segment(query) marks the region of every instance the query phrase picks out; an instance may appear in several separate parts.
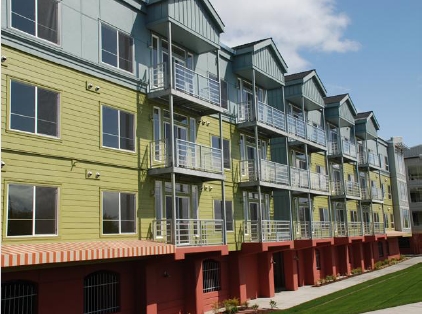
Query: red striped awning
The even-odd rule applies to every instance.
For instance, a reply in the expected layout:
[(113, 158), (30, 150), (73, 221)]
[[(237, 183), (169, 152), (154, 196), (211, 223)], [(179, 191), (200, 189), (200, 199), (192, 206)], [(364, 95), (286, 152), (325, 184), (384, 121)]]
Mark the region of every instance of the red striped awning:
[(96, 260), (107, 259), (124, 258), (170, 254), (174, 254), (175, 250), (174, 245), (143, 240), (121, 240), (117, 241), (113, 240), (111, 241), (70, 242), (63, 243), (11, 244), (2, 245), (1, 250), (1, 267), (27, 266), (32, 265), (53, 263), (72, 262)]

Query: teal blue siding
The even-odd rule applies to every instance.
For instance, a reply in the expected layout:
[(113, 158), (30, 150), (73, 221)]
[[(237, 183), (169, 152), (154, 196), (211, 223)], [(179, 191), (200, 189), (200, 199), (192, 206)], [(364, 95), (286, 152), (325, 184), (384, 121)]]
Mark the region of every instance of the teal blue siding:
[(340, 107), (339, 110), (339, 114), (341, 119), (345, 120), (352, 124), (354, 124), (354, 116), (349, 107), (347, 103), (343, 103)]
[(269, 49), (269, 47), (266, 47), (255, 52), (253, 56), (253, 63), (256, 69), (266, 75), (280, 82), (284, 82), (284, 76), (282, 68), (278, 64), (275, 59), (273, 53)]
[(309, 80), (303, 84), (303, 96), (314, 102), (322, 107), (324, 107), (324, 100), (322, 96), (320, 91), (315, 84), (314, 80), (312, 79), (313, 80)]

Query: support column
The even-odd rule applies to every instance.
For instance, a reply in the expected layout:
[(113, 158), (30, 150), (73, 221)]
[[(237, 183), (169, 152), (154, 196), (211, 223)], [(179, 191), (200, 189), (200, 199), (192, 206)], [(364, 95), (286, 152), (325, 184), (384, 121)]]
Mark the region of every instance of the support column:
[(284, 264), (285, 286), (287, 290), (293, 291), (298, 290), (298, 280), (299, 282), (298, 273), (298, 262), (295, 250), (289, 250), (283, 252)]
[(275, 293), (274, 282), (274, 273), (273, 264), (272, 253), (268, 252), (265, 252), (258, 255), (258, 265), (259, 265), (258, 269), (259, 275), (258, 273), (259, 283), (259, 297), (273, 297)]

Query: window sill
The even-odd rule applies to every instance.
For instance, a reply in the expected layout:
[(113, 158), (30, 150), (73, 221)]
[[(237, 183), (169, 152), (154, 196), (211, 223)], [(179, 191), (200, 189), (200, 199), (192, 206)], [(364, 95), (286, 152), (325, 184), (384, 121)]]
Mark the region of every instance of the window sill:
[(11, 134), (15, 134), (19, 136), (23, 136), (32, 138), (44, 140), (51, 141), (59, 143), (63, 143), (61, 142), (63, 141), (61, 137), (56, 137), (40, 134), (33, 133), (24, 131), (11, 129), (10, 128), (5, 130), (6, 134), (8, 133)]
[(102, 150), (112, 152), (123, 153), (132, 155), (136, 155), (137, 154), (136, 149), (133, 151), (121, 149), (111, 147), (101, 146), (100, 145), (100, 150)]

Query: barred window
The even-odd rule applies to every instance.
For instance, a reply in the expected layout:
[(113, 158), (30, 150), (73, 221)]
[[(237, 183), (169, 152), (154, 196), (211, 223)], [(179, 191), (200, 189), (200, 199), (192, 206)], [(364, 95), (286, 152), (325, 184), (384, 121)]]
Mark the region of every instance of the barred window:
[(321, 261), (320, 250), (315, 250), (316, 265), (316, 269), (319, 270), (321, 270)]
[(383, 244), (382, 242), (378, 242), (378, 247), (379, 257), (383, 257), (384, 255), (384, 249)]
[(2, 283), (1, 288), (1, 313), (17, 314), (24, 313), (29, 314), (33, 314), (37, 313), (37, 284), (27, 281), (11, 281), (9, 282)]
[(208, 292), (217, 291), (221, 290), (220, 271), (220, 263), (214, 260), (204, 260), (203, 263), (203, 291), (204, 293)]
[(93, 313), (98, 314), (115, 313), (120, 311), (120, 281), (119, 276), (117, 273), (106, 271), (100, 271), (88, 275), (84, 279), (84, 314), (89, 314)]

